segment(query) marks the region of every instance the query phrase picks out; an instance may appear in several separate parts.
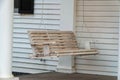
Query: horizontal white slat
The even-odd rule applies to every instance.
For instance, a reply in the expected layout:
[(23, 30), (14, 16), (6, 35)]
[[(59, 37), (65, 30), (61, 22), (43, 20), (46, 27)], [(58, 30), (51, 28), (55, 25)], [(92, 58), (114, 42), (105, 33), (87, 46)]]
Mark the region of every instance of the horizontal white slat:
[(112, 34), (100, 33), (82, 33), (78, 34), (77, 32), (79, 38), (80, 37), (87, 37), (100, 38), (105, 38), (118, 39), (118, 34)]
[(45, 9), (43, 8), (48, 9), (60, 9), (60, 6), (58, 5), (59, 6), (55, 5), (42, 5), (44, 6), (40, 5), (35, 5), (34, 8), (40, 8)]
[(83, 27), (77, 27), (77, 31), (88, 32), (94, 32), (98, 33), (96, 32), (101, 33), (118, 33), (120, 31), (116, 28), (95, 28)]
[[(100, 44), (94, 43), (96, 44), (91, 44), (91, 47), (94, 47), (98, 49), (103, 49), (114, 50), (118, 50), (118, 45), (114, 44), (106, 44), (102, 43), (104, 44)], [(84, 47), (85, 43), (83, 40), (80, 44), (79, 42), (80, 47)], [(83, 43), (84, 43), (84, 44), (83, 45)]]
[(37, 73), (41, 73), (50, 72), (50, 71), (45, 70), (47, 71), (38, 69), (33, 69), (22, 67), (14, 67), (13, 65), (12, 71), (15, 72), (30, 73), (33, 74)]
[[(119, 7), (120, 3), (119, 5), (118, 0), (103, 0), (105, 1), (97, 0), (90, 0), (92, 1), (87, 0), (89, 1), (84, 1), (85, 6), (91, 6), (89, 5), (94, 6), (92, 5), (97, 6), (104, 6), (102, 5), (109, 6), (114, 6), (118, 5)], [(82, 0), (78, 0), (77, 2), (78, 4), (76, 5), (84, 5), (80, 2), (82, 2)]]
[(60, 15), (60, 10), (59, 9), (57, 10), (46, 10), (36, 9), (34, 12), (34, 13), (39, 14), (48, 14), (48, 15), (53, 14), (56, 15), (54, 14), (58, 15), (56, 14)]
[(21, 48), (17, 47), (19, 48), (15, 47), (17, 48), (13, 47), (13, 52), (15, 52), (26, 53), (31, 54), (33, 52), (31, 48), (30, 49), (26, 48)]
[(13, 52), (13, 57), (24, 58), (29, 58), (30, 60), (30, 55), (32, 54), (28, 53), (22, 53), (18, 52), (20, 53)]
[[(14, 29), (18, 28), (19, 29), (29, 29), (27, 30), (34, 29), (38, 29), (42, 30), (47, 28), (48, 29), (59, 29), (59, 25), (55, 25), (49, 24), (50, 25), (45, 24), (39, 25), (41, 24), (14, 24)], [(16, 32), (16, 31), (15, 30), (15, 32)]]
[(42, 28), (41, 27), (35, 28), (20, 28), (16, 29), (16, 28), (12, 31), (15, 33), (17, 34), (15, 35), (19, 34), (17, 35), (21, 34), (24, 34), (29, 35), (27, 34), (29, 30), (43, 30), (43, 29), (46, 30), (44, 29), (54, 30), (58, 30), (60, 28), (57, 26), (45, 26)]
[(84, 16), (89, 17), (96, 17), (94, 16), (101, 17), (111, 17), (109, 16), (114, 17), (118, 17), (119, 16), (119, 12), (103, 12), (91, 11), (87, 11), (85, 12), (81, 11), (77, 11), (77, 16), (79, 16), (83, 17), (83, 12), (84, 14)]
[(28, 40), (28, 36), (27, 31), (25, 33), (27, 34), (15, 34), (14, 32), (13, 37), (23, 38), (27, 38)]
[(28, 39), (23, 39), (19, 38), (15, 38), (14, 37), (13, 42), (17, 43), (16, 42), (26, 43), (30, 43), (30, 40)]
[[(84, 21), (88, 21), (89, 23), (89, 21), (94, 22), (116, 22), (114, 23), (118, 22), (119, 18), (113, 17), (85, 17), (84, 16)], [(75, 20), (79, 21), (83, 21), (83, 19), (81, 17), (77, 17), (77, 19)]]
[(109, 49), (118, 50), (118, 45), (114, 44), (116, 45), (112, 44), (95, 44), (96, 48), (101, 49)]
[[(60, 0), (44, 0), (44, 3), (59, 3), (60, 5)], [(35, 3), (42, 3), (42, 0), (35, 0)]]
[[(30, 58), (31, 54), (25, 53), (20, 52), (22, 53), (19, 52), (13, 52), (13, 57), (18, 58), (22, 58), (20, 59), (25, 58), (31, 59)], [(59, 59), (56, 57), (48, 57), (44, 59), (51, 60), (57, 61)]]
[(77, 59), (76, 62), (76, 64), (80, 65), (78, 64), (83, 65), (81, 64), (86, 65), (91, 65), (102, 66), (106, 66), (117, 67), (118, 66), (118, 62), (106, 61), (100, 61), (88, 60)]
[(99, 54), (109, 55), (114, 56), (118, 56), (118, 50), (99, 50)]
[(50, 60), (46, 60), (45, 58), (45, 61), (37, 60), (38, 59), (33, 59), (21, 58), (23, 59), (19, 58), (13, 58), (13, 62), (20, 62), (25, 63), (29, 63), (33, 64), (31, 63), (35, 64), (46, 65), (56, 66), (57, 65), (57, 61), (55, 60), (56, 61)]
[(110, 67), (98, 66), (86, 65), (77, 65), (76, 67), (77, 69), (81, 69), (86, 70), (84, 69), (89, 70), (104, 71), (109, 72), (109, 71), (112, 72), (117, 72), (117, 68), (115, 67)]
[(43, 23), (44, 24), (60, 24), (59, 20), (45, 20), (33, 19), (35, 20), (31, 19), (24, 19), (26, 20), (22, 19), (14, 19), (14, 23), (24, 23), (37, 24)]
[(100, 75), (98, 74), (103, 75), (107, 75), (116, 76), (117, 74), (117, 72), (108, 72), (104, 71), (106, 72), (102, 71), (97, 71), (93, 70), (95, 71), (91, 70), (85, 70), (77, 69), (78, 74), (79, 73), (89, 74), (93, 74), (96, 75), (96, 74)]
[[(86, 6), (85, 5), (84, 10), (88, 10), (101, 11), (119, 11), (119, 6)], [(81, 6), (77, 6), (77, 10), (83, 10), (83, 7)]]
[(75, 57), (78, 59), (82, 59), (93, 60), (97, 60), (110, 61), (117, 61), (118, 60), (118, 56), (114, 56), (104, 55), (96, 55), (94, 56), (79, 56)]
[[(118, 28), (118, 23), (114, 23), (106, 22), (84, 22), (85, 24), (85, 26), (94, 27), (98, 28), (98, 27), (102, 28), (100, 27), (109, 27), (107, 28), (111, 27), (114, 28)], [(83, 22), (76, 22), (77, 27), (78, 26), (82, 26), (83, 24)]]
[(31, 19), (29, 18), (36, 19), (36, 18), (39, 19), (43, 16), (43, 19), (60, 19), (60, 15), (51, 15), (39, 14), (30, 15), (26, 15), (14, 14), (14, 18), (16, 18), (20, 19), (24, 18)]
[(40, 69), (43, 70), (41, 69), (45, 70), (43, 69), (48, 70), (56, 70), (56, 66), (43, 65), (34, 64), (26, 63), (14, 62), (13, 61), (13, 66), (19, 67), (23, 67), (36, 69)]
[(107, 39), (95, 38), (77, 38), (78, 41), (93, 41), (97, 44), (117, 44), (118, 46), (118, 39)]

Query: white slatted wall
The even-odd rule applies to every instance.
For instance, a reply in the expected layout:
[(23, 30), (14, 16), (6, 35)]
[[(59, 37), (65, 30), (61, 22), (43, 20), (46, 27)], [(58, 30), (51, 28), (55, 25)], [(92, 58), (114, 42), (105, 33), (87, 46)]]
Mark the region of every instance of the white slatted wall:
[[(96, 74), (107, 75), (112, 75), (116, 76), (117, 75), (118, 51), (118, 36), (119, 12), (119, 6), (120, 8), (119, 0), (84, 0), (84, 8), (83, 5), (83, 0), (77, 0), (77, 16), (76, 23), (77, 39), (79, 43), (79, 46), (80, 44), (82, 48), (83, 46), (83, 42), (87, 40), (94, 40), (96, 48), (98, 48), (100, 53), (98, 53), (100, 54), (95, 56), (79, 57), (81, 56), (76, 57), (76, 66), (77, 72), (82, 73)], [(84, 25), (83, 22), (83, 20), (84, 21)], [(83, 25), (85, 26), (84, 28)], [(84, 18), (82, 17), (84, 16)], [(84, 15), (83, 14), (84, 12)]]
[(44, 18), (42, 22), (41, 20), (42, 16), (40, 15), (42, 15), (41, 11), (42, 13), (42, 8), (41, 4), (42, 0), (35, 0), (35, 11), (34, 15), (22, 15), (15, 13), (14, 16), (14, 23), (13, 40), (13, 44), (14, 42), (13, 47), (13, 71), (17, 72), (32, 73), (39, 73), (43, 72), (52, 71), (56, 70), (56, 67), (58, 60), (57, 58), (50, 59), (46, 59), (46, 61), (44, 62), (39, 61), (41, 60), (33, 60), (29, 58), (29, 55), (32, 54), (32, 51), (30, 46), (28, 37), (27, 32), (28, 30), (33, 29), (59, 29), (60, 23), (60, 0), (44, 0), (43, 17)]

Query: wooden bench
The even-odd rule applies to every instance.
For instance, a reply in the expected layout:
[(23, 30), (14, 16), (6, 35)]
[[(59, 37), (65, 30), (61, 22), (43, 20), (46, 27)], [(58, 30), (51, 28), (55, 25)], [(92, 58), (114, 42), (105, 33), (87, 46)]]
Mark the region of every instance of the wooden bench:
[(32, 31), (28, 31), (31, 44), (31, 46), (33, 50), (34, 53), (32, 57), (34, 58), (37, 57), (55, 56), (73, 55), (94, 55), (98, 53), (96, 49), (81, 49), (78, 47), (76, 39), (74, 33), (71, 31), (44, 31), (38, 30), (34, 30)]

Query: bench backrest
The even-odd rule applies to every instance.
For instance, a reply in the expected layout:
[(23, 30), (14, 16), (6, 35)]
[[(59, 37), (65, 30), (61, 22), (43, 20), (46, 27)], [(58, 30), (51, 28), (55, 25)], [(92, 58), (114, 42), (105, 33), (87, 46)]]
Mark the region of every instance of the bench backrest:
[(56, 42), (54, 44), (50, 44), (50, 50), (53, 52), (59, 50), (65, 50), (78, 49), (77, 42), (75, 38), (75, 36), (73, 32), (71, 31), (57, 31), (47, 30), (49, 31), (33, 30), (35, 31), (30, 31), (28, 32), (29, 34), (31, 45), (35, 53), (42, 53), (43, 51), (43, 45), (38, 45), (43, 43), (46, 42), (53, 42), (51, 41)]

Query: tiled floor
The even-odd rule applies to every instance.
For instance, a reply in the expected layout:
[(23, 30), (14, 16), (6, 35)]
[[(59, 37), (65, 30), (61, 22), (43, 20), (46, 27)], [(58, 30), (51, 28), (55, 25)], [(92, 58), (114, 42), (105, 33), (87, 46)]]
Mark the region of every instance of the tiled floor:
[(78, 73), (74, 74), (69, 74), (59, 73), (53, 72), (51, 73), (44, 73), (40, 74), (28, 75), (24, 75), (20, 76), (20, 80), (117, 80), (117, 77), (107, 76), (94, 75), (82, 74), (76, 74)]

